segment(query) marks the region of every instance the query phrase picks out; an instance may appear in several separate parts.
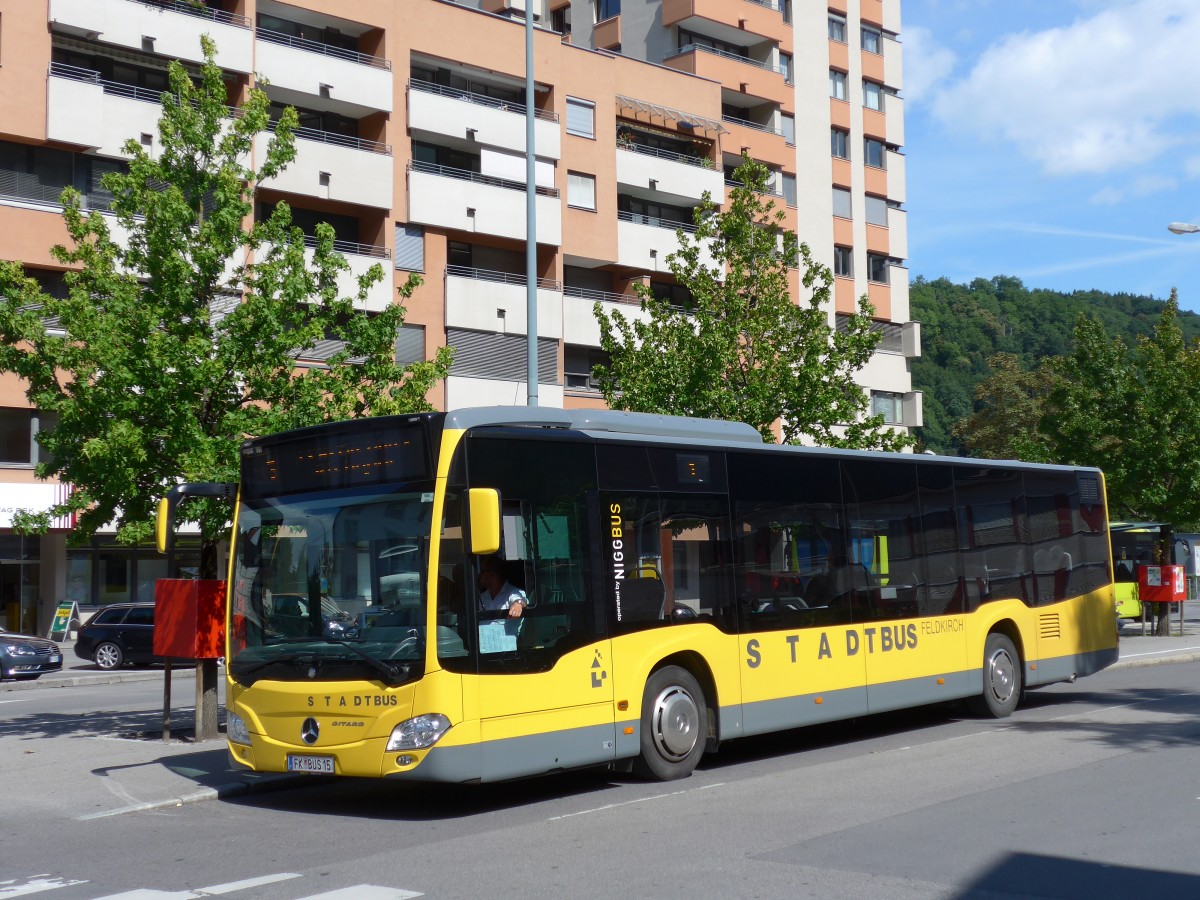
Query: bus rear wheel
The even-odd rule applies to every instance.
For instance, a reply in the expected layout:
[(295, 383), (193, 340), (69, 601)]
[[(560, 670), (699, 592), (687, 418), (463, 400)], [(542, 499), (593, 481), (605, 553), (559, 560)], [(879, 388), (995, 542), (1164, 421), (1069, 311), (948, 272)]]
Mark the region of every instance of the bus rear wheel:
[(1013, 642), (1005, 634), (991, 633), (986, 640), (983, 664), (983, 693), (967, 702), (973, 714), (985, 717), (1000, 718), (1008, 717), (1017, 707), (1022, 691), (1022, 673), (1021, 662)]
[(635, 772), (643, 777), (666, 781), (683, 778), (692, 773), (704, 751), (707, 738), (707, 708), (703, 691), (694, 676), (684, 668), (667, 666), (653, 672), (646, 684), (642, 704), (640, 743), (641, 754), (634, 766)]

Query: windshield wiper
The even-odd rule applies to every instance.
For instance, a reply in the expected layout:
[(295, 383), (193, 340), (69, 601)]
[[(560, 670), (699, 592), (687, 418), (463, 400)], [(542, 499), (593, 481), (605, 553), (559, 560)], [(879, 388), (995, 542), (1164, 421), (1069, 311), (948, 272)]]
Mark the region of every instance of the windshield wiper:
[(280, 664), (290, 665), (305, 662), (315, 662), (316, 658), (314, 653), (294, 653), (250, 664), (244, 668), (239, 667), (236, 660), (231, 667), (231, 673), (237, 678), (245, 677), (273, 665)]

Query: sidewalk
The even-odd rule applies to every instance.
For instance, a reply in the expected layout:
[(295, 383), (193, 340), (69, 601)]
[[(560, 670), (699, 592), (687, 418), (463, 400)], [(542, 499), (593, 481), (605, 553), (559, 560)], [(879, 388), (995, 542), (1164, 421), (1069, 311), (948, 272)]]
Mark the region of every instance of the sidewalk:
[[(33, 682), (0, 684), (0, 758), (10, 786), (9, 799), (19, 799), (24, 808), (40, 809), (65, 818), (93, 820), (135, 811), (169, 808), (206, 799), (224, 798), (327, 781), (325, 776), (297, 775), (260, 775), (231, 768), (223, 740), (197, 744), (193, 740), (194, 669), (177, 667), (172, 670), (173, 704), (170, 743), (161, 741), (162, 709), (128, 714), (106, 713), (101, 705), (93, 716), (49, 715), (37, 708), (35, 697), (24, 692), (138, 680), (164, 681), (162, 666), (107, 673), (74, 656), (72, 641), (62, 643), (65, 654), (63, 671)], [(1184, 634), (1167, 637), (1143, 636), (1139, 624), (1125, 624), (1120, 631), (1120, 659), (1113, 669), (1200, 660), (1200, 600), (1185, 603)], [(1173, 631), (1178, 629), (1178, 614), (1172, 620)]]

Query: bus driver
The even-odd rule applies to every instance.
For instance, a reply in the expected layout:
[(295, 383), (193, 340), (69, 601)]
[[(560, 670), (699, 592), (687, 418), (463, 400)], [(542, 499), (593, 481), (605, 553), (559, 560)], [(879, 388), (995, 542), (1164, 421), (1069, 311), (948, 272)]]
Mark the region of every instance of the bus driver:
[(492, 555), (482, 558), (480, 565), (479, 585), (481, 589), (480, 598), (481, 607), (485, 610), (497, 610), (508, 609), (508, 617), (520, 617), (528, 602), (524, 592), (510, 583), (506, 577), (502, 560), (498, 556)]

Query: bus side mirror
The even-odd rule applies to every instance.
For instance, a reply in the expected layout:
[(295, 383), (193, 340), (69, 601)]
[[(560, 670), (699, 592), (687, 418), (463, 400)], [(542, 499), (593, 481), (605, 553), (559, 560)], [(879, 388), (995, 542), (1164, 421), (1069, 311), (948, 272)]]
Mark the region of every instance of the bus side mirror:
[(170, 497), (163, 497), (158, 501), (157, 508), (155, 534), (157, 551), (161, 554), (165, 554), (172, 548), (174, 532), (172, 528), (175, 504)]
[(500, 496), (497, 490), (489, 488), (470, 488), (469, 493), (469, 508), (471, 547), (471, 553), (477, 555), (490, 555), (498, 552), (501, 544)]

